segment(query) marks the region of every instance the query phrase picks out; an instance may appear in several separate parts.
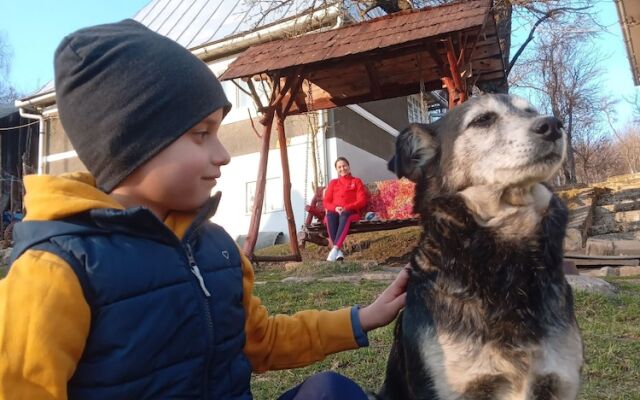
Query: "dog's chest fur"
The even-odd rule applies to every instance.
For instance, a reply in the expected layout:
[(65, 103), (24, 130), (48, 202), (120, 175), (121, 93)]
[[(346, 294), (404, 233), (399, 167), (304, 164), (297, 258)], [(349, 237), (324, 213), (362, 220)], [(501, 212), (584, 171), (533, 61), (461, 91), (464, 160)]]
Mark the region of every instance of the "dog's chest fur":
[(443, 399), (553, 399), (575, 398), (579, 383), (579, 373), (582, 362), (582, 344), (573, 312), (572, 296), (561, 269), (563, 237), (567, 220), (567, 211), (558, 198), (552, 198), (544, 215), (535, 222), (535, 228), (521, 227), (528, 232), (519, 236), (512, 225), (506, 232), (478, 221), (470, 212), (463, 196), (451, 195), (430, 200), (423, 211), (424, 233), (413, 257), (413, 272), (408, 289), (407, 305), (401, 323), (402, 348), (408, 368), (425, 368), (421, 374), (429, 382), (407, 382), (410, 393), (417, 384), (426, 386), (423, 392), (408, 394), (404, 398), (420, 398), (427, 396)]

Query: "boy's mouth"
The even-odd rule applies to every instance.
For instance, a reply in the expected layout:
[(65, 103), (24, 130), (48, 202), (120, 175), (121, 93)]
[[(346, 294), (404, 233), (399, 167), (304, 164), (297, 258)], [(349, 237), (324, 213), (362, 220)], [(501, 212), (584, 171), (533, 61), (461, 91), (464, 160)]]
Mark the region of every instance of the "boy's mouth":
[(216, 180), (219, 176), (220, 175), (215, 175), (213, 176), (204, 176), (200, 179), (202, 179), (206, 181), (216, 181)]

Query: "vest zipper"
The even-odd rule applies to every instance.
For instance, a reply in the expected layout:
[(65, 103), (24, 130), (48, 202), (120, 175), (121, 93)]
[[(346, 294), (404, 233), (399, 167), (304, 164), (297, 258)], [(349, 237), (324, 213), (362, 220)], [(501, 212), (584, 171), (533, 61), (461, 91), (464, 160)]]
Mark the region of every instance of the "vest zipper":
[(198, 281), (201, 288), (203, 292), (206, 297), (210, 297), (211, 295), (207, 289), (204, 282), (202, 275), (193, 255), (192, 248), (187, 242), (184, 246), (185, 250), (188, 260), (191, 271)]
[(208, 340), (204, 374), (203, 377), (203, 399), (209, 399), (209, 383), (208, 379), (209, 373), (209, 365), (212, 361), (213, 345), (214, 339), (213, 328), (213, 322), (212, 313), (209, 307), (209, 301), (205, 299), (212, 296), (207, 289), (200, 271), (195, 259), (191, 245), (186, 240), (183, 245), (189, 264), (191, 271), (197, 279), (205, 297), (202, 299), (205, 316), (208, 328)]

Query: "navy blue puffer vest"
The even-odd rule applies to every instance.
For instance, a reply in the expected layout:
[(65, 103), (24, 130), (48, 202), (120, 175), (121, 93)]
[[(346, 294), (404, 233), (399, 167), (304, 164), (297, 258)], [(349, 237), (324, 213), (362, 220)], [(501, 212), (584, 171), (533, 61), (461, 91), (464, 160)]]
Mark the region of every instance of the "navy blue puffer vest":
[(250, 399), (250, 364), (242, 352), (245, 343), (241, 259), (234, 242), (222, 228), (206, 221), (215, 210), (218, 198), (214, 198), (200, 213), (182, 241), (146, 209), (139, 208), (124, 210), (96, 209), (67, 221), (26, 222), (16, 225), (14, 232), (16, 246), (12, 255), (14, 259), (28, 249), (39, 249), (54, 253), (68, 262), (78, 277), (86, 299), (91, 308), (91, 326), (84, 353), (68, 386), (69, 399), (149, 399), (170, 398), (193, 399)]

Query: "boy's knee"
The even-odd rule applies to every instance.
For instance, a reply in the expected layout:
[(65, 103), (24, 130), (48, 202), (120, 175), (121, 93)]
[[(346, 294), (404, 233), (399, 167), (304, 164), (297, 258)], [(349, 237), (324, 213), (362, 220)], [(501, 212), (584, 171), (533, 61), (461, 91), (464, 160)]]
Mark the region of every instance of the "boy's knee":
[(330, 400), (341, 399), (366, 400), (367, 396), (360, 386), (348, 378), (342, 375), (332, 371), (326, 371), (309, 377), (302, 385), (297, 398)]
[(352, 381), (340, 374), (333, 371), (326, 371), (314, 375), (308, 378), (305, 383), (314, 384), (320, 385), (321, 387), (335, 385), (343, 384), (347, 382), (353, 383)]

